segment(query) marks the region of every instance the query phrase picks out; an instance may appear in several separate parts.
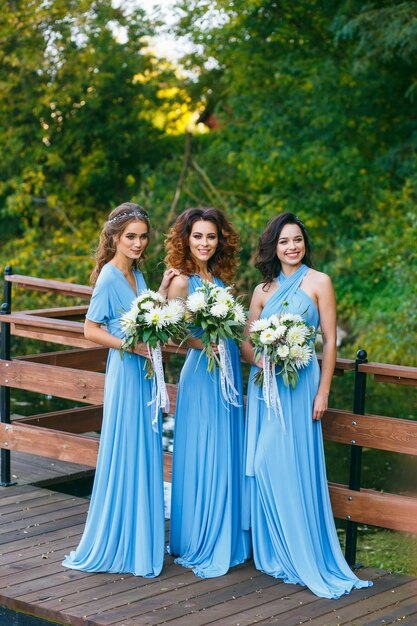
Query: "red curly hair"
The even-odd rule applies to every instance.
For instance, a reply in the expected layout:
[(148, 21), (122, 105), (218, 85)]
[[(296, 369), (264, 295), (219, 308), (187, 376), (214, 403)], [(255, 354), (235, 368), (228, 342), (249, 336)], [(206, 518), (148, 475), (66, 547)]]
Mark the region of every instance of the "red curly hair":
[(231, 224), (217, 208), (190, 208), (183, 212), (176, 220), (169, 233), (165, 242), (166, 256), (165, 261), (168, 267), (180, 270), (189, 276), (197, 272), (198, 268), (191, 256), (189, 245), (189, 239), (194, 223), (201, 220), (211, 222), (216, 226), (218, 234), (218, 246), (215, 253), (208, 262), (208, 269), (214, 276), (218, 277), (226, 283), (230, 283), (234, 277), (237, 265), (238, 237)]

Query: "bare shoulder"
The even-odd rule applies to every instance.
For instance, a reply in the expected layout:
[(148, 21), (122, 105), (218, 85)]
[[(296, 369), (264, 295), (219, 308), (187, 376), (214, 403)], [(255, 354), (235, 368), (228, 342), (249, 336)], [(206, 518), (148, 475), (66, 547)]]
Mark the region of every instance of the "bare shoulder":
[(168, 298), (170, 299), (177, 298), (181, 298), (185, 299), (187, 297), (189, 289), (189, 281), (188, 276), (182, 274), (178, 274), (172, 278), (172, 280), (169, 286), (168, 293)]
[(266, 301), (277, 288), (277, 281), (275, 280), (269, 283), (261, 283), (256, 286), (253, 293), (253, 300), (262, 304)]
[(186, 288), (188, 291), (189, 280), (188, 276), (184, 274), (181, 273), (173, 277), (171, 284), (176, 286)]
[(305, 278), (306, 282), (312, 284), (318, 290), (322, 291), (323, 290), (332, 289), (332, 282), (330, 277), (326, 273), (310, 268)]

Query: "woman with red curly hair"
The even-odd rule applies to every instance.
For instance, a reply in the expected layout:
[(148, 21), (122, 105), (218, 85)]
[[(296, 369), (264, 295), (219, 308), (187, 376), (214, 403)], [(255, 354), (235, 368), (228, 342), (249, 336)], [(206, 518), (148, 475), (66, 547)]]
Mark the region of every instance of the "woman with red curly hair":
[[(202, 351), (203, 345), (197, 334), (187, 341), (190, 347), (180, 377), (175, 419), (170, 536), (170, 553), (178, 557), (175, 562), (192, 569), (197, 576), (208, 578), (225, 574), (229, 568), (245, 561), (250, 555), (249, 532), (242, 529), (243, 451), (244, 425), (242, 378), (238, 348), (232, 340), (228, 342), (239, 406), (226, 405), (221, 392), (219, 371), (208, 372), (206, 355)], [(207, 280), (219, 286), (231, 280), (235, 272), (238, 238), (230, 223), (221, 212), (213, 208), (191, 208), (180, 215), (169, 233), (166, 244), (168, 266), (182, 272), (171, 281), (168, 298), (186, 298)]]

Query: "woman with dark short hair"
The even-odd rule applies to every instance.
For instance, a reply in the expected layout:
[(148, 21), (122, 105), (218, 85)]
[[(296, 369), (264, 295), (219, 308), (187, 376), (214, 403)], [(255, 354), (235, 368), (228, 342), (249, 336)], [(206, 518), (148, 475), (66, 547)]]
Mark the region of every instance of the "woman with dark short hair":
[(282, 413), (279, 417), (267, 407), (260, 389), (253, 380), (263, 363), (255, 362), (254, 353), (250, 340), (243, 343), (242, 353), (251, 366), (247, 401), (246, 474), (250, 482), (251, 500), (250, 521), (246, 520), (251, 529), (255, 566), (260, 570), (287, 583), (297, 583), (308, 586), (316, 595), (328, 598), (337, 598), (355, 588), (371, 586), (371, 582), (359, 580), (352, 572), (343, 557), (335, 528), (327, 484), (321, 425), (321, 419), (328, 406), (328, 398), (336, 357), (336, 306), (334, 293), (330, 277), (312, 268), (310, 243), (306, 229), (300, 219), (292, 213), (282, 213), (270, 221), (260, 240), (256, 265), (264, 280), (254, 289), (247, 329), (247, 334), (254, 321), (282, 313), (302, 316), (306, 323), (316, 328), (320, 325), (323, 338), (323, 353), (321, 373), (315, 354), (305, 367), (299, 370), (299, 378), (295, 388), (285, 386), (282, 378), (277, 372), (276, 381)]

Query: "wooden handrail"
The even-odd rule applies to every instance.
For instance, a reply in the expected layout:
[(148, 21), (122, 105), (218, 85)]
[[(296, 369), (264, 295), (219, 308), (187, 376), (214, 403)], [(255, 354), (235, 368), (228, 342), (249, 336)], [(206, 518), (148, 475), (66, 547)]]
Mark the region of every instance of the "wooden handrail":
[(323, 435), (326, 440), (336, 442), (413, 455), (417, 455), (417, 422), (405, 419), (366, 414), (362, 415), (357, 415), (351, 412), (333, 409), (328, 409), (322, 421)]
[(35, 277), (16, 274), (5, 274), (4, 279), (6, 281), (28, 289), (44, 292), (52, 292), (59, 293), (63, 295), (76, 296), (86, 299), (90, 299), (92, 292), (92, 287), (90, 286), (49, 279), (44, 279)]

